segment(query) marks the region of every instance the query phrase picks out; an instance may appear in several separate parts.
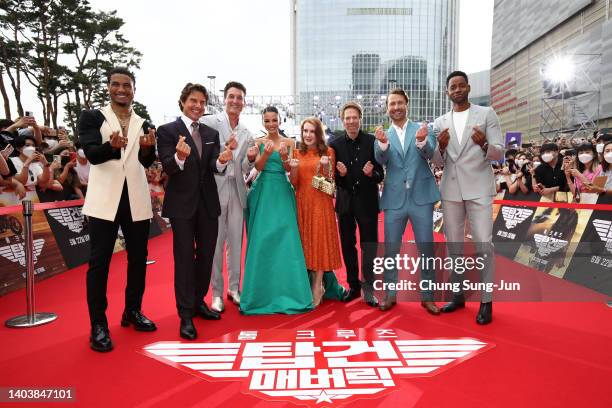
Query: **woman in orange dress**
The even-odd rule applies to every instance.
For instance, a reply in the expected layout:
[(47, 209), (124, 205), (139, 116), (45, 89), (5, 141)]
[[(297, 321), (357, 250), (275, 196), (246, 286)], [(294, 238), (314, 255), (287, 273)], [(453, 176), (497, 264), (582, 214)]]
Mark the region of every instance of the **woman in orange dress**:
[(314, 305), (319, 306), (324, 293), (322, 283), (324, 271), (332, 271), (341, 267), (341, 261), (337, 228), (332, 196), (314, 188), (311, 183), (319, 168), (320, 173), (334, 178), (335, 158), (335, 152), (324, 143), (322, 123), (316, 118), (306, 118), (301, 125), (302, 142), (299, 149), (294, 149), (289, 165), (291, 182), (296, 188), (297, 213), (299, 230), (307, 268), (315, 273), (311, 283)]

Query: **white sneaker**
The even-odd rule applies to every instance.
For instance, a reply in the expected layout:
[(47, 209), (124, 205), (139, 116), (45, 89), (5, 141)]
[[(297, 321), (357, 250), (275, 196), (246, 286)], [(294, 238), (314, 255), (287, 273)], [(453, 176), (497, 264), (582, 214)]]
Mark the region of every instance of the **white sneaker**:
[(227, 299), (231, 301), (236, 305), (239, 305), (240, 303), (240, 292), (238, 291), (228, 291), (227, 295)]
[(222, 297), (213, 297), (211, 307), (212, 310), (216, 312), (221, 313), (224, 311), (224, 303)]

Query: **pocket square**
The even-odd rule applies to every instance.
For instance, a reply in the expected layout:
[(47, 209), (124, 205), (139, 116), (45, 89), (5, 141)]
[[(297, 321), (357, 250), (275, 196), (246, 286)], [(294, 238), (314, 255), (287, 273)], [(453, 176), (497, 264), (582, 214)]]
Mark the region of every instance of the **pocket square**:
[(214, 144), (214, 142), (205, 142), (206, 145)]

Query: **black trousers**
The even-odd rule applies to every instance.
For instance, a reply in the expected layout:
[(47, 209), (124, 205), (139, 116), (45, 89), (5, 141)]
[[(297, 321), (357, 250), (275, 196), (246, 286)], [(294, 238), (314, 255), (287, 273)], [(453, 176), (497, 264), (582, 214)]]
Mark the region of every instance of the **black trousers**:
[(356, 245), (356, 228), (359, 228), (362, 262), (362, 276), (365, 284), (371, 287), (374, 279), (373, 274), (373, 261), (376, 254), (376, 245), (378, 241), (378, 211), (368, 211), (357, 197), (352, 197), (349, 211), (338, 216), (341, 244), (343, 257), (347, 273), (347, 280), (351, 289), (359, 290), (361, 287), (361, 283), (359, 279), (359, 266)]
[(145, 287), (147, 248), (150, 224), (150, 220), (134, 221), (132, 219), (128, 194), (127, 183), (125, 182), (114, 222), (89, 216), (90, 252), (89, 268), (87, 272), (87, 299), (91, 324), (108, 324), (105, 312), (108, 304), (106, 295), (109, 267), (119, 227), (121, 227), (125, 240), (128, 260), (127, 275), (127, 283), (125, 291), (125, 310), (140, 310)]
[(170, 218), (173, 233), (174, 281), (176, 304), (179, 317), (190, 318), (194, 315), (195, 309), (201, 305), (210, 285), (211, 273), (218, 232), (218, 217), (210, 217), (200, 198), (196, 213), (190, 218)]

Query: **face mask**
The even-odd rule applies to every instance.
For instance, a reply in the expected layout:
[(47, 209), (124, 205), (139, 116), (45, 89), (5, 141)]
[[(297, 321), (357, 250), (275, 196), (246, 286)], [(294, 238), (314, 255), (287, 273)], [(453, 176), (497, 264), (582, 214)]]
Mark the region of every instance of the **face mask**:
[(534, 161), (533, 163), (533, 167), (534, 169), (538, 167), (540, 164), (540, 162), (538, 161)]
[(609, 152), (604, 154), (604, 159), (605, 159), (607, 163), (612, 164), (612, 152)]
[(589, 153), (582, 153), (578, 155), (578, 157), (579, 161), (583, 164), (585, 164), (593, 160), (593, 155)]
[(56, 139), (48, 138), (49, 139), (45, 139), (45, 141), (49, 147), (51, 149), (55, 148), (58, 144), (58, 141)]
[(86, 158), (85, 154), (83, 150), (84, 149), (79, 149), (78, 148), (77, 153), (80, 158)]
[(604, 143), (599, 143), (596, 145), (596, 149), (597, 153), (603, 153), (604, 145)]
[(549, 152), (542, 154), (541, 157), (544, 162), (549, 163), (554, 159), (554, 154), (550, 152)]
[(517, 165), (519, 168), (523, 167), (524, 164), (526, 164), (527, 160), (522, 159), (518, 159), (515, 161)]
[(23, 154), (27, 157), (31, 157), (34, 153), (36, 150), (34, 146), (25, 146), (22, 151)]

